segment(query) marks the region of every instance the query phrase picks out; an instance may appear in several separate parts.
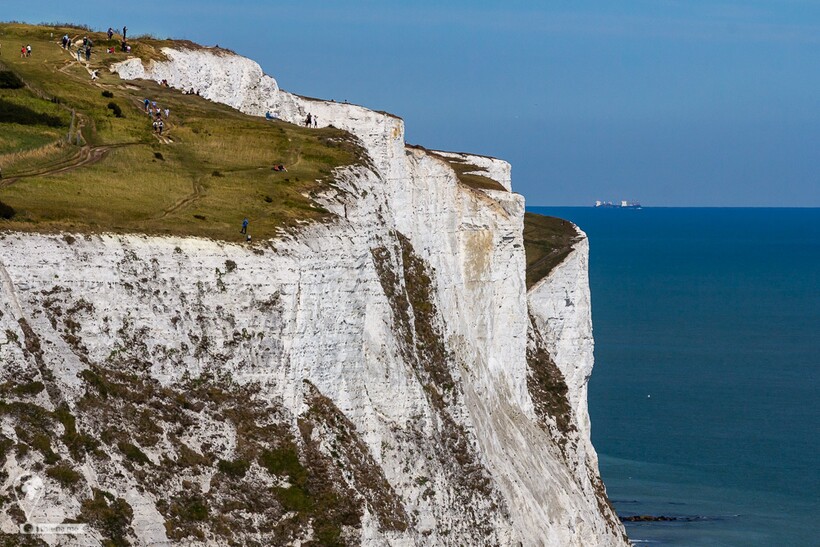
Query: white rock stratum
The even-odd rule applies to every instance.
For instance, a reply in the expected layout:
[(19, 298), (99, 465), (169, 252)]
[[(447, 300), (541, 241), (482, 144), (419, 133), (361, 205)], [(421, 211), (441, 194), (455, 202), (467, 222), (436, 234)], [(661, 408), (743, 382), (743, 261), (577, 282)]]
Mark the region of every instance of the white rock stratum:
[[(26, 379), (38, 404), (6, 403), (0, 440), (36, 445), (38, 428), (52, 424), (56, 433), (42, 453), (5, 450), (5, 485), (37, 475), (46, 482), (45, 494), (25, 515), (34, 523), (74, 518), (93, 523), (89, 534), (67, 541), (95, 545), (116, 532), (140, 546), (180, 543), (305, 544), (335, 541), (366, 545), (628, 545), (622, 526), (607, 500), (590, 436), (585, 390), (594, 359), (587, 270), (588, 244), (582, 232), (568, 257), (528, 291), (525, 282), (524, 199), (511, 191), (510, 164), (491, 158), (428, 151), (405, 146), (403, 120), (358, 106), (306, 99), (285, 92), (251, 60), (222, 51), (164, 49), (167, 60), (145, 65), (137, 58), (112, 67), (123, 79), (157, 79), (256, 116), (271, 111), (283, 120), (299, 124), (309, 113), (358, 137), (372, 164), (336, 170), (336, 188), (321, 197), (321, 205), (336, 214), (334, 221), (312, 224), (255, 248), (195, 238), (4, 234), (0, 240), (0, 357), (3, 378)], [(468, 161), (501, 185), (496, 191), (465, 187), (443, 157)], [(49, 452), (82, 460), (77, 481), (41, 470)], [(113, 533), (102, 513), (127, 516)], [(0, 525), (6, 533), (17, 529), (12, 517), (2, 514)]]

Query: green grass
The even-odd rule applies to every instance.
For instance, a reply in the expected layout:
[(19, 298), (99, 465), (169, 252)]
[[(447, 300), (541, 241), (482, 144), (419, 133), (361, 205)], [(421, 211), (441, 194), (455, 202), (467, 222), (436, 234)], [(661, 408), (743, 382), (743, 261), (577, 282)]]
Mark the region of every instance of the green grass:
[(530, 213), (525, 213), (524, 226), (524, 243), (526, 255), (526, 283), (528, 289), (544, 278), (570, 253), (572, 246), (579, 238), (577, 231), (571, 222), (557, 218)]
[(0, 89), (0, 166), (7, 177), (14, 172), (22, 172), (58, 158), (68, 150), (53, 146), (54, 142), (59, 142), (67, 133), (72, 116), (61, 106), (41, 98), (27, 89)]
[[(257, 241), (275, 236), (279, 228), (294, 226), (297, 221), (322, 219), (329, 215), (309, 197), (333, 184), (334, 168), (363, 162), (363, 151), (346, 132), (332, 128), (310, 129), (248, 116), (230, 108), (147, 81), (124, 82), (106, 67), (129, 57), (125, 53), (106, 54), (106, 35), (69, 27), (34, 26), (8, 23), (0, 25), (4, 44), (31, 43), (32, 57), (2, 56), (0, 69), (15, 72), (28, 86), (22, 89), (0, 89), (0, 200), (16, 212), (10, 220), (0, 219), (0, 229), (48, 232), (66, 231), (164, 234), (207, 237), (226, 241), (242, 241), (239, 231), (243, 217), (250, 218), (249, 232)], [(72, 38), (87, 35), (96, 43), (90, 68), (100, 70), (98, 82), (92, 82), (87, 70), (59, 46), (59, 40), (65, 32)], [(162, 142), (153, 134), (149, 117), (141, 109), (144, 97), (171, 111), (165, 133), (173, 142)], [(135, 55), (149, 60), (163, 57), (159, 47), (174, 45), (195, 48), (195, 44), (147, 38), (129, 40)], [(58, 173), (52, 170), (72, 165), (95, 150), (103, 159)], [(273, 172), (271, 166), (282, 163), (289, 172)], [(115, 117), (112, 101), (121, 109), (122, 117)], [(3, 118), (4, 104), (11, 113)]]
[(448, 163), (455, 172), (460, 182), (471, 188), (501, 191), (507, 190), (498, 182), (488, 177), (478, 174), (485, 170), (475, 165), (456, 158), (449, 157), (437, 156), (448, 162)]
[(487, 171), (485, 169), (459, 158), (441, 155), (431, 151), (427, 150), (428, 154), (446, 162), (455, 172), (459, 181), (470, 188), (501, 191), (508, 191), (497, 181), (479, 173)]
[(62, 136), (62, 132), (55, 129), (50, 131), (45, 128), (25, 125), (0, 123), (0, 155), (8, 154), (13, 152), (36, 149), (51, 143), (58, 139)]

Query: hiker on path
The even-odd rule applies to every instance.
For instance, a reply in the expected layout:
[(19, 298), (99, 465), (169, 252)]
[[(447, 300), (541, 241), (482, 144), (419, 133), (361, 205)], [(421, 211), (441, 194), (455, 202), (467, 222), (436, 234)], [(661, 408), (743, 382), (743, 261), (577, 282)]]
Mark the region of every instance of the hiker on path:
[(165, 120), (169, 118), (170, 110), (169, 108), (165, 108), (164, 113)]
[(32, 50), (31, 46), (29, 45), (27, 45), (26, 48), (26, 56), (29, 57), (31, 56)]
[(312, 122), (312, 117), (310, 113), (308, 113), (305, 121), (305, 125), (306, 127), (310, 127)]
[(159, 133), (161, 136), (164, 128), (164, 122), (160, 119), (158, 122)]
[(242, 224), (242, 228), (240, 232), (240, 233), (245, 234), (247, 234), (247, 229), (249, 222), (248, 218), (244, 218)]
[(126, 40), (127, 30), (127, 26), (125, 26), (124, 25), (122, 34), (123, 40), (124, 41)]
[(98, 72), (97, 70), (93, 70), (91, 73), (91, 77), (92, 81), (96, 81), (98, 77)]
[(112, 28), (110, 27), (109, 26), (107, 33), (108, 40), (111, 40), (113, 36), (114, 32)]
[(148, 112), (150, 101), (147, 97), (145, 100), (144, 98), (144, 108), (146, 112)]
[(318, 120), (317, 116), (314, 115), (313, 118), (313, 127), (316, 128), (318, 127)]
[(86, 61), (90, 61), (92, 50), (91, 46), (90, 45), (85, 47), (85, 53)]
[(26, 54), (26, 49), (25, 45), (22, 45), (21, 48), (21, 58), (25, 58)]

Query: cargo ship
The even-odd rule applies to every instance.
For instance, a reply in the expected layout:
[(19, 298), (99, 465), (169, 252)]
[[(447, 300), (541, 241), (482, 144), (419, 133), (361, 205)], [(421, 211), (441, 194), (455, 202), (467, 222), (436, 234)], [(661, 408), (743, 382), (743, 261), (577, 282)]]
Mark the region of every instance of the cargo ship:
[(642, 207), (640, 203), (636, 201), (621, 200), (619, 204), (607, 201), (596, 200), (595, 205), (596, 208), (614, 208), (637, 209), (641, 209)]

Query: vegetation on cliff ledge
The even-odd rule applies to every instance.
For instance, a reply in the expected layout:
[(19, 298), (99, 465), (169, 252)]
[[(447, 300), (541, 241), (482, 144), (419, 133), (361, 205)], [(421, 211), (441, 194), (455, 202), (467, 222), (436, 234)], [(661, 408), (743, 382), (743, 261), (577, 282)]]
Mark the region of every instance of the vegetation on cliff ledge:
[(532, 213), (526, 213), (524, 221), (524, 243), (526, 255), (526, 284), (528, 289), (544, 278), (569, 255), (573, 245), (580, 239), (577, 229), (571, 222), (555, 217), (544, 216)]
[[(240, 239), (239, 228), (243, 218), (249, 218), (254, 239), (273, 237), (277, 229), (302, 220), (318, 220), (329, 214), (310, 198), (332, 185), (334, 168), (361, 162), (362, 151), (347, 133), (333, 128), (309, 129), (282, 122), (245, 115), (231, 108), (148, 81), (124, 81), (107, 69), (111, 64), (135, 56), (150, 60), (161, 56), (160, 47), (175, 43), (147, 38), (130, 39), (132, 54), (121, 53), (118, 39), (108, 40), (106, 34), (76, 27), (27, 25), (0, 23), (0, 35), (8, 53), (0, 59), (0, 199), (0, 229), (29, 231), (128, 232), (201, 236), (231, 241)], [(142, 102), (147, 98), (170, 110), (162, 136), (155, 133)], [(75, 47), (66, 52), (59, 42), (64, 34), (77, 41), (88, 35), (94, 45), (90, 61), (78, 61)], [(11, 44), (31, 44), (31, 57), (12, 54)], [(282, 163), (288, 172), (271, 170)], [(176, 45), (191, 48), (195, 45), (185, 42)]]

